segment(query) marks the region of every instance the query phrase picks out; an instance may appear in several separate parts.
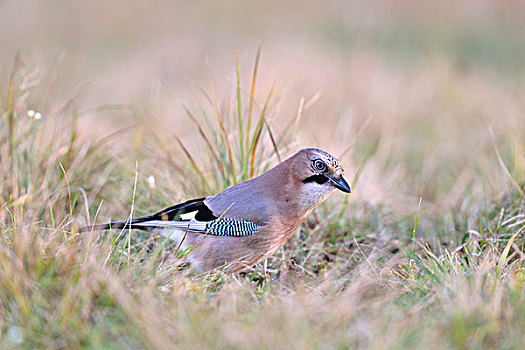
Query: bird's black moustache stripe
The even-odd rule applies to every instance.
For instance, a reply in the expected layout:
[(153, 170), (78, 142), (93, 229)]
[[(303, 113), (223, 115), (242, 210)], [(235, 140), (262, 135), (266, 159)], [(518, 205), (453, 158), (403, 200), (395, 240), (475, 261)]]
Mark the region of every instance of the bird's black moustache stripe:
[(304, 183), (315, 182), (318, 184), (323, 184), (327, 182), (328, 180), (328, 178), (327, 177), (323, 175), (317, 174), (318, 175), (313, 175), (307, 178), (302, 181)]

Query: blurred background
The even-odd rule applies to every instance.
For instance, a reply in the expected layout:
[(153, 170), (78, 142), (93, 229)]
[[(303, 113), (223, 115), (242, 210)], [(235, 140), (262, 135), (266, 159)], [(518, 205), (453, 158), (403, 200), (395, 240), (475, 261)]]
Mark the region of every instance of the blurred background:
[(292, 125), (292, 135), (279, 145), (284, 157), (303, 147), (316, 146), (340, 156), (349, 178), (354, 180), (353, 203), (368, 204), (367, 209), (385, 207), (402, 215), (415, 213), (421, 196), (424, 208), (440, 214), (467, 208), (471, 200), (492, 200), (525, 179), (525, 162), (523, 150), (525, 93), (525, 4), (520, 1), (320, 1), (220, 1), (87, 1), (0, 1), (0, 94), (6, 97), (10, 71), (17, 53), (22, 58), (31, 95), (19, 106), (22, 117), (29, 108), (41, 112), (45, 118), (73, 100), (78, 117), (78, 137), (88, 141), (103, 137), (127, 126), (133, 126), (113, 139), (114, 154), (133, 155), (125, 163), (134, 170), (136, 156), (136, 149), (155, 149), (144, 145), (143, 125), (158, 129), (155, 137), (176, 157), (182, 151), (164, 129), (173, 130), (198, 158), (199, 148), (195, 128), (182, 107), (186, 106), (197, 115), (207, 97), (228, 105), (235, 87), (235, 63), (238, 56), (246, 109), (257, 49), (262, 49), (255, 94), (259, 111), (270, 91), (275, 86), (267, 119), (277, 135)]

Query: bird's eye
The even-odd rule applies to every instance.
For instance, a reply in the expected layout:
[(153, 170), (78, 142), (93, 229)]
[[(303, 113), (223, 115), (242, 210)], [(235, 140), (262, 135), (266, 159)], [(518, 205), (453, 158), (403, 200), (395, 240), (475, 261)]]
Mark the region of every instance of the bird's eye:
[(313, 164), (315, 169), (319, 171), (325, 171), (326, 169), (326, 164), (322, 161), (318, 159), (319, 160), (315, 160)]

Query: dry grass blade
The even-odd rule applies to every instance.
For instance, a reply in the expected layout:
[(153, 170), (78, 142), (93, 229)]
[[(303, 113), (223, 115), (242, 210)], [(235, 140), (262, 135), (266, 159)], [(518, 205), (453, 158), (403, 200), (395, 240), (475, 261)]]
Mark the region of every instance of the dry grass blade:
[(259, 45), (256, 55), (253, 71), (251, 88), (250, 93), (250, 100), (248, 114), (247, 128), (246, 135), (247, 135), (246, 142), (246, 149), (248, 149), (250, 141), (249, 139), (252, 120), (253, 109), (255, 98), (255, 90), (256, 84), (259, 65), (261, 52), (261, 48)]
[(77, 135), (77, 130), (78, 114), (74, 111), (73, 110), (73, 115), (71, 127), (70, 137), (66, 154), (65, 153), (64, 160), (65, 168), (69, 168), (69, 165), (71, 162), (73, 154), (75, 142)]
[(49, 103), (51, 93), (56, 82), (61, 68), (64, 62), (66, 55), (65, 53), (60, 53), (56, 60), (49, 79), (48, 82), (47, 87), (45, 88), (42, 100), (44, 101), (46, 108)]
[(159, 143), (159, 147), (163, 152), (166, 158), (165, 158), (171, 167), (173, 167), (177, 172), (181, 174), (186, 178), (190, 177), (184, 166), (176, 161), (172, 155), (172, 153), (167, 149), (163, 143)]
[[(253, 136), (249, 154), (251, 155), (250, 170), (250, 177), (254, 177), (255, 165), (255, 161), (257, 149), (262, 132), (263, 128), (263, 125), (265, 121), (265, 116), (268, 104), (273, 94), (274, 89), (272, 87), (265, 102), (262, 110), (255, 130), (254, 131), (254, 136)], [(280, 158), (279, 161), (280, 163)]]
[(494, 133), (492, 127), (490, 127), (489, 130), (491, 136), (492, 144), (498, 160), (498, 162), (503, 171), (508, 179), (514, 187), (518, 192), (522, 198), (525, 198), (525, 193), (523, 190), (517, 183), (514, 179), (506, 166), (496, 145)]
[[(130, 224), (128, 226), (126, 241), (121, 253), (122, 254), (127, 245), (127, 264), (129, 267), (131, 260), (131, 223), (133, 220), (133, 214), (135, 210), (135, 204), (136, 192), (138, 177), (138, 161), (136, 161), (135, 166), (135, 172), (133, 188), (132, 197), (132, 201), (130, 211), (130, 213), (127, 220)], [(122, 229), (124, 230), (127, 228), (125, 227)]]
[(303, 109), (305, 101), (305, 97), (301, 97), (299, 105), (296, 116), (295, 123), (295, 129), (297, 130), (301, 119), (303, 114)]
[(378, 148), (380, 141), (380, 137), (377, 137), (371, 146), (355, 172), (354, 176), (351, 182), (353, 188), (357, 183), (365, 166), (368, 161), (376, 152)]
[(280, 163), (282, 162), (282, 158), (281, 158), (277, 143), (276, 142), (275, 138), (270, 126), (267, 122), (265, 118), (264, 121), (266, 127), (275, 153), (279, 163)]
[(318, 91), (314, 93), (314, 94), (309, 100), (304, 103), (303, 107), (303, 111), (305, 111), (311, 108), (321, 97), (321, 93)]
[(231, 144), (229, 139), (229, 135), (226, 130), (221, 116), (220, 115), (218, 108), (216, 103), (214, 103), (214, 111), (223, 137), (226, 144), (227, 151), (229, 159), (230, 164), (230, 168), (232, 176), (232, 179), (234, 186), (237, 182), (235, 168), (232, 149)]
[(219, 159), (217, 153), (205, 133), (200, 124), (195, 118), (189, 109), (184, 105), (183, 106), (183, 107), (191, 120), (197, 129), (201, 137), (205, 142), (206, 146), (207, 146), (209, 151), (217, 165), (218, 169), (220, 170), (224, 180), (225, 178), (226, 180), (226, 172), (225, 168), (223, 164)]
[[(363, 159), (359, 164), (355, 172), (351, 182), (351, 187), (353, 190), (357, 183), (365, 166), (368, 161), (376, 152), (378, 148), (380, 142), (380, 138), (378, 137), (371, 146)], [(342, 219), (345, 212), (348, 206), (349, 196), (346, 196), (343, 203), (341, 210), (339, 213), (339, 219)]]
[(103, 137), (96, 141), (93, 145), (88, 151), (86, 155), (86, 157), (97, 152), (97, 151), (105, 145), (109, 143), (118, 136), (130, 130), (132, 130), (136, 128), (138, 124), (136, 123), (131, 125), (130, 125), (117, 130), (104, 137)]
[[(190, 163), (192, 168), (199, 177), (203, 186), (205, 187), (205, 190), (209, 191), (210, 187), (209, 182), (204, 174), (198, 165), (195, 159), (191, 154), (178, 135), (173, 132), (170, 132), (173, 137), (183, 152)], [(161, 141), (159, 145), (167, 155), (169, 160), (171, 164), (175, 166), (178, 171), (182, 171), (182, 167), (176, 164), (173, 160), (169, 151), (165, 147)], [(155, 121), (153, 124), (155, 125), (159, 125), (161, 124), (151, 113), (149, 117)]]
[(372, 115), (369, 115), (363, 123), (359, 128), (355, 135), (352, 139), (349, 146), (338, 156), (341, 160), (355, 145), (360, 136), (361, 136), (369, 125), (372, 119)]
[(18, 196), (18, 187), (15, 174), (15, 159), (14, 155), (15, 141), (15, 129), (14, 110), (15, 88), (15, 81), (21, 62), (19, 55), (17, 55), (13, 64), (11, 72), (11, 76), (9, 82), (7, 102), (6, 112), (7, 116), (8, 132), (9, 167), (10, 171), (11, 185), (11, 198), (15, 200)]
[(209, 182), (204, 174), (200, 169), (195, 160), (182, 141), (177, 135), (174, 135), (174, 137), (186, 156), (190, 162), (191, 165), (194, 170), (199, 176), (203, 185), (205, 186), (208, 191), (210, 188)]

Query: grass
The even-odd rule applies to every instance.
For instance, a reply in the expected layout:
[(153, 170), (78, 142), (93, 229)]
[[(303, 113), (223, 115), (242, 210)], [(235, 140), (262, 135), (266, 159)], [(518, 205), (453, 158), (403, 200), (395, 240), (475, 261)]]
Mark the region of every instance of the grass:
[[(442, 120), (433, 118), (416, 123), (404, 114), (389, 124), (375, 120), (363, 122), (342, 159), (352, 182), (357, 198), (336, 196), (317, 210), (289, 243), (263, 269), (263, 262), (241, 274), (192, 275), (177, 267), (172, 246), (163, 239), (140, 232), (75, 233), (76, 224), (146, 214), (192, 196), (214, 193), (261, 173), (294, 151), (298, 141), (295, 126), (300, 125), (306, 105), (302, 100), (298, 112), (284, 122), (276, 86), (260, 93), (260, 53), (256, 55), (248, 84), (244, 86), (241, 65), (236, 60), (230, 95), (202, 89), (195, 98), (195, 107), (186, 106), (189, 101), (177, 101), (197, 137), (188, 139), (178, 135), (178, 120), (150, 114), (131, 142), (122, 148), (111, 143), (126, 138), (125, 131), (96, 139), (82, 137), (75, 98), (45, 104), (41, 121), (27, 117), (28, 100), (38, 101), (38, 87), (46, 84), (31, 81), (31, 73), (20, 58), (15, 61), (1, 105), (0, 161), (0, 343), (3, 348), (417, 348), (519, 348), (525, 345), (525, 264), (524, 199), (519, 177), (523, 145), (518, 126), (510, 143), (500, 129), (469, 158), (462, 158), (479, 129), (458, 123), (460, 137), (449, 134), (446, 142), (440, 143)], [(447, 101), (444, 110), (462, 111), (470, 121), (477, 96), (460, 103), (449, 97), (458, 77), (452, 73), (437, 81), (426, 76), (428, 87), (434, 94), (428, 109)], [(433, 155), (436, 149), (451, 157)]]

